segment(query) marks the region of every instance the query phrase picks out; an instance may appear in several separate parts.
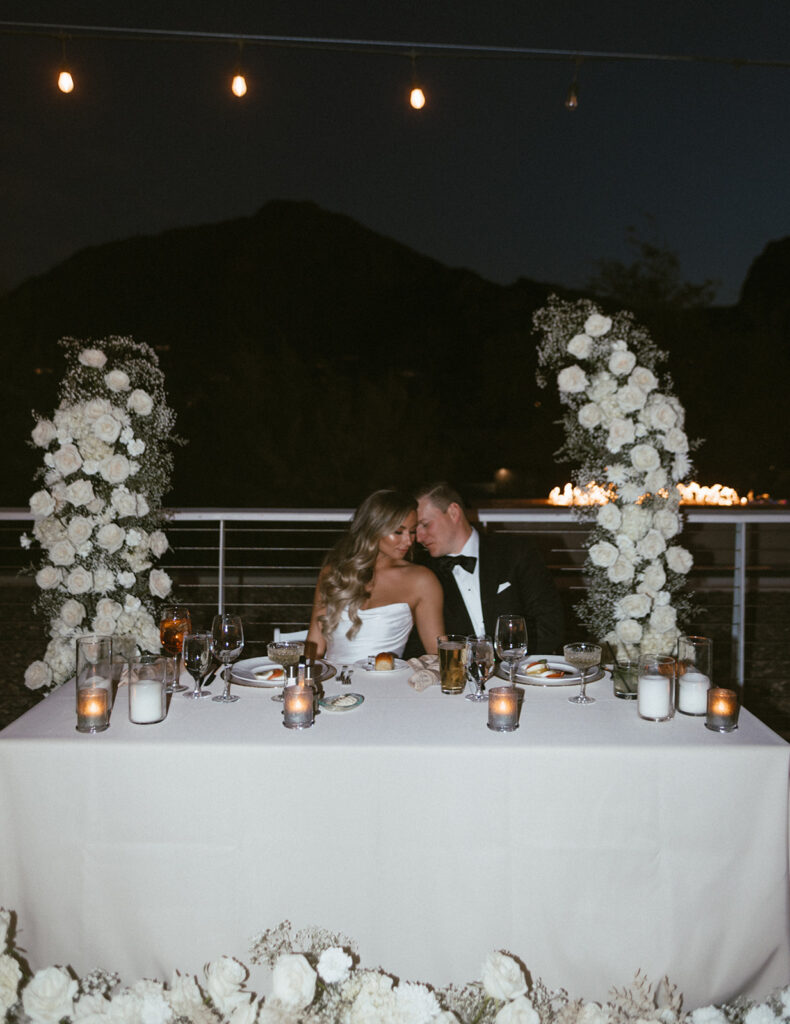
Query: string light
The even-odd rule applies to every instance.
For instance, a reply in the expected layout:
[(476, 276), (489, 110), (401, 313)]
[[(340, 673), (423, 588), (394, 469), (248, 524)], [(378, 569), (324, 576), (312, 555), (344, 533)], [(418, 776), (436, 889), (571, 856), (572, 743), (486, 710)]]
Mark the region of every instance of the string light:
[(413, 50), (411, 54), (412, 76), (412, 85), (410, 93), (410, 104), (413, 109), (420, 110), (425, 106), (426, 100), (425, 95), (418, 82), (416, 68), (416, 54)]
[(74, 81), (66, 60), (66, 37), (61, 35), (62, 49), (62, 60), (57, 82), (59, 90), (65, 94), (71, 93), (74, 89)]
[(581, 63), (580, 60), (576, 62), (576, 67), (573, 79), (569, 88), (565, 101), (565, 107), (570, 111), (578, 109), (579, 99), (578, 74)]
[(231, 84), (231, 90), (234, 96), (241, 98), (247, 94), (247, 83), (241, 67), (241, 59), (243, 43), (239, 41), (239, 58), (235, 72)]

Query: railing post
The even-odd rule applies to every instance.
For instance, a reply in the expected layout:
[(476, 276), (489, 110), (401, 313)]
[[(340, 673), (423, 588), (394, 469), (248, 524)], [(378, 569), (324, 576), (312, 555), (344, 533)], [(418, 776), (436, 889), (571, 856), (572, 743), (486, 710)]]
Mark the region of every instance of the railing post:
[(224, 587), (225, 565), (225, 521), (222, 517), (219, 522), (218, 557), (218, 614), (224, 613)]
[(733, 640), (738, 685), (742, 688), (744, 684), (745, 674), (745, 640), (746, 618), (746, 587), (747, 541), (747, 524), (743, 522), (735, 522), (734, 545), (733, 602), (731, 635)]

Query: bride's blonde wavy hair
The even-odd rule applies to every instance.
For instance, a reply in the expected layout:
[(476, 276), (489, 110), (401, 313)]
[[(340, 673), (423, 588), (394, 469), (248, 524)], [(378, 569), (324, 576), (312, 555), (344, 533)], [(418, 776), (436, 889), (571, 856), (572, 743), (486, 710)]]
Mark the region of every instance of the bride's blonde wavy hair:
[(350, 640), (357, 634), (362, 624), (359, 610), (369, 596), (368, 588), (373, 578), (374, 567), (379, 551), (379, 541), (400, 526), (408, 514), (416, 509), (418, 503), (412, 496), (393, 490), (378, 490), (367, 497), (357, 509), (348, 531), (326, 555), (320, 589), (321, 600), (325, 610), (320, 620), (325, 637), (331, 635), (337, 627), (343, 610), (347, 611), (352, 624), (346, 635)]

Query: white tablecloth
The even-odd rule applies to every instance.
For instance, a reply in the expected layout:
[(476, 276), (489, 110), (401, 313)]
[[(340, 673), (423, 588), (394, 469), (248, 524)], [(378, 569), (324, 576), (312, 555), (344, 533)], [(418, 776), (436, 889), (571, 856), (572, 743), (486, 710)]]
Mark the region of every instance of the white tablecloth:
[(746, 991), (758, 996), (790, 980), (788, 921), (788, 745), (743, 710), (738, 731), (723, 736), (682, 715), (662, 725), (641, 721), (633, 703), (614, 699), (608, 679), (588, 687), (598, 702), (584, 708), (567, 703), (568, 689), (526, 687), (519, 731), (498, 735), (485, 728), (487, 707), (430, 689), (418, 695), (399, 677), (357, 673), (352, 689), (365, 695), (365, 703), (352, 713), (325, 713), (304, 733), (286, 730), (270, 691), (234, 686), (242, 700), (229, 706), (174, 697), (163, 724), (133, 727), (127, 720), (126, 691), (120, 688), (109, 731), (94, 736), (76, 733), (73, 685), (66, 686), (0, 733), (0, 904), (19, 912), (19, 940), (34, 967), (70, 962), (80, 973), (102, 965), (130, 981), (142, 976), (168, 977), (173, 967), (193, 973), (222, 953), (247, 961), (248, 938), (288, 917), (297, 928), (315, 923), (357, 939), (363, 965), (380, 965), (404, 978), (441, 984), (477, 978), (486, 951), (500, 947), (516, 953), (536, 976), (577, 996), (604, 998), (610, 986), (628, 984), (639, 967), (654, 981), (667, 974), (685, 994), (687, 1009)]

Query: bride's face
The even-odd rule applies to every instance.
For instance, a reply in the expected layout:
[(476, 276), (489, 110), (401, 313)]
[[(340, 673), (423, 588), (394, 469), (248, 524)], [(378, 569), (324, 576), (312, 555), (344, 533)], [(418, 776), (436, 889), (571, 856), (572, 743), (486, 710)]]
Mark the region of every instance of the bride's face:
[(394, 531), (381, 538), (379, 542), (379, 553), (393, 559), (403, 559), (411, 547), (415, 539), (417, 518), (416, 511), (411, 511)]

